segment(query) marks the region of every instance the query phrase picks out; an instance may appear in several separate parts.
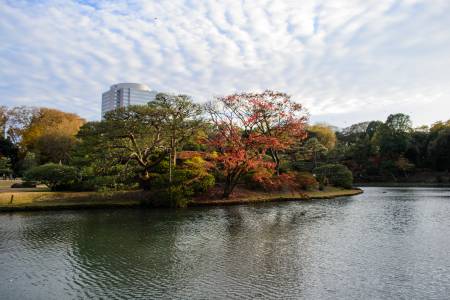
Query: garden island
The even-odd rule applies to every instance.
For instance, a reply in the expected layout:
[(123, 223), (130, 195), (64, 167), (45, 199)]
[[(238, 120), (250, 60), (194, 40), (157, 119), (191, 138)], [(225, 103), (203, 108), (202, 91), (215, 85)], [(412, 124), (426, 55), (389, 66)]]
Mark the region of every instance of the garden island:
[[(203, 105), (193, 102), (189, 96), (159, 93), (148, 105), (132, 105), (107, 112), (101, 121), (86, 122), (76, 115), (46, 108), (19, 107), (2, 110), (3, 125), (8, 137), (2, 140), (1, 174), (5, 177), (21, 177), (22, 181), (13, 183), (9, 189), (7, 180), (0, 195), (0, 209), (5, 210), (135, 206), (182, 207), (204, 205), (218, 205), (331, 197), (358, 194), (361, 190), (352, 188), (353, 173), (345, 166), (334, 161), (323, 161), (324, 155), (335, 147), (336, 137), (331, 127), (324, 125), (308, 126), (308, 115), (303, 106), (284, 93), (267, 90), (261, 93), (242, 93), (221, 97)], [(45, 185), (46, 190), (36, 188)]]

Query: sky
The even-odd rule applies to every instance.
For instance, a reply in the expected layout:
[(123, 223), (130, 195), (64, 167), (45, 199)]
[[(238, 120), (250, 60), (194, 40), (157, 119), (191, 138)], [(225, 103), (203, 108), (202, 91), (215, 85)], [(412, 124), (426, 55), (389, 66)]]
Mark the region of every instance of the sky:
[(101, 94), (113, 84), (121, 82), (141, 82), (160, 92), (187, 94), (200, 103), (221, 95), (249, 91), (255, 92), (270, 89), (288, 93), (308, 109), (312, 122), (325, 122), (341, 127), (368, 120), (385, 120), (390, 113), (402, 112), (410, 114), (415, 126), (450, 119), (450, 0), (322, 0), (311, 1), (287, 0), (159, 0), (112, 0), (108, 1), (80, 0), (0, 0), (0, 104), (10, 106), (45, 106), (76, 113), (89, 120), (100, 120)]

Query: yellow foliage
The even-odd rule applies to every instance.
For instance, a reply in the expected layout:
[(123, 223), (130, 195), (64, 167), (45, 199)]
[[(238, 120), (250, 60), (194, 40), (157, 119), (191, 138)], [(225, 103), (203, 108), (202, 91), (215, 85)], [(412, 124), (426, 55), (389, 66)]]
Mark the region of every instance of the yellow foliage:
[(334, 148), (336, 144), (336, 137), (335, 133), (331, 127), (325, 124), (316, 124), (316, 125), (309, 126), (308, 131), (314, 134), (314, 135), (320, 143), (326, 147), (329, 151), (333, 149), (335, 149)]
[(74, 137), (78, 133), (79, 129), (86, 121), (78, 116), (77, 114), (67, 113), (55, 109), (45, 108), (40, 108), (38, 112), (32, 118), (31, 122), (28, 127), (23, 130), (22, 139), (21, 143), (23, 147), (27, 148), (35, 144), (38, 139), (45, 135), (53, 135)]

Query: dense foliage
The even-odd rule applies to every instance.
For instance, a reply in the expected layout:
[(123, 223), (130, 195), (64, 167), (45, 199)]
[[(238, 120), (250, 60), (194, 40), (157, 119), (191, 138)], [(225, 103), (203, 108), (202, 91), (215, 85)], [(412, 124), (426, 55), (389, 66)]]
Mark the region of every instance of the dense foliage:
[(204, 106), (195, 103), (189, 96), (160, 94), (149, 105), (131, 106), (107, 113), (101, 121), (86, 122), (76, 115), (46, 108), (16, 107), (12, 108), (0, 107), (0, 128), (4, 134), (0, 139), (0, 175), (5, 176), (23, 176), (27, 179), (47, 184), (51, 189), (104, 190), (146, 189), (153, 197), (175, 206), (182, 206), (193, 197), (214, 190), (226, 198), (231, 196), (236, 189), (249, 188), (271, 192), (315, 189), (328, 184), (348, 188), (352, 186), (352, 178), (358, 181), (396, 181), (423, 178), (441, 182), (449, 181), (450, 159), (450, 121), (436, 123), (429, 127), (413, 128), (410, 116), (403, 114), (392, 114), (384, 121), (372, 121), (360, 123), (341, 129), (324, 124), (308, 125), (308, 115), (301, 105), (292, 100), (289, 95), (280, 92), (267, 91), (260, 93), (241, 93), (217, 98)]
[(428, 181), (432, 182), (442, 177), (448, 178), (448, 173), (450, 169), (450, 121), (444, 122), (437, 122), (430, 127), (424, 126), (417, 128), (413, 128), (409, 116), (402, 114), (394, 114), (389, 116), (385, 122), (373, 121), (356, 124), (337, 132), (338, 141), (335, 149), (323, 161), (339, 162), (348, 166), (358, 181), (401, 181), (405, 180)]
[(62, 190), (66, 190), (68, 189), (77, 182), (79, 178), (77, 169), (74, 167), (51, 163), (41, 165), (33, 168), (27, 171), (24, 175), (24, 179), (31, 181), (37, 181), (47, 185), (52, 191)]
[(346, 166), (338, 164), (326, 164), (321, 166), (314, 169), (314, 173), (321, 184), (326, 185), (331, 184), (338, 187), (347, 188), (351, 188), (353, 181), (353, 177), (352, 173)]

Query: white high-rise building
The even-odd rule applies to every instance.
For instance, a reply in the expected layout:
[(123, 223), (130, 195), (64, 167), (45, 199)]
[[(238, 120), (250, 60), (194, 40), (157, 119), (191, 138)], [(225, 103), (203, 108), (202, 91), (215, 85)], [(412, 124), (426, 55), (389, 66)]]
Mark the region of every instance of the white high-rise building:
[(150, 89), (147, 85), (136, 83), (119, 83), (111, 86), (109, 91), (102, 93), (102, 118), (106, 112), (130, 105), (144, 105), (151, 101), (155, 99), (157, 92)]

